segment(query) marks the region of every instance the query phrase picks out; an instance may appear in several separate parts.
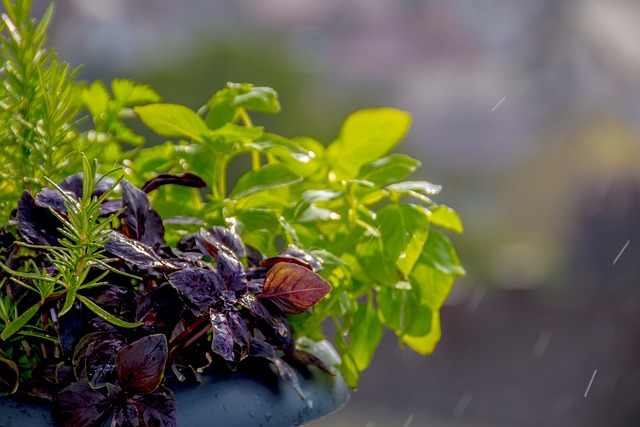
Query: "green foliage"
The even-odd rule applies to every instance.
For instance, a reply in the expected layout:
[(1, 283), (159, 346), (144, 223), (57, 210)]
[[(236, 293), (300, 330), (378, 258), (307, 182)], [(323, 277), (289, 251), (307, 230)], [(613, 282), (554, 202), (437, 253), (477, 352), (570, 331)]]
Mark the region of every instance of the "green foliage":
[[(199, 113), (182, 106), (167, 104), (152, 104), (134, 109), (145, 124), (161, 136), (175, 139), (158, 146), (143, 148), (128, 166), (132, 181), (142, 182), (157, 173), (183, 173), (189, 171), (202, 176), (209, 185), (210, 193), (189, 192), (190, 196), (159, 192), (153, 201), (155, 209), (164, 214), (176, 212), (172, 207), (190, 202), (189, 213), (209, 224), (233, 224), (246, 243), (274, 256), (285, 242), (316, 253), (325, 270), (320, 273), (333, 285), (333, 290), (313, 311), (294, 323), (297, 335), (323, 338), (320, 326), (327, 317), (333, 318), (339, 328), (336, 344), (342, 357), (342, 372), (352, 386), (356, 386), (360, 372), (369, 365), (385, 327), (396, 333), (401, 341), (420, 353), (431, 353), (440, 336), (438, 312), (455, 277), (463, 275), (464, 271), (449, 240), (435, 226), (462, 233), (462, 224), (455, 211), (432, 200), (442, 186), (423, 181), (404, 181), (421, 165), (419, 161), (403, 154), (390, 154), (407, 132), (410, 120), (407, 112), (386, 108), (357, 111), (347, 118), (337, 139), (327, 146), (307, 138), (287, 138), (269, 133), (252, 124), (248, 110), (271, 112), (277, 111), (274, 90), (243, 84), (230, 84), (215, 94)], [(239, 155), (249, 156), (252, 167), (232, 185), (227, 185), (229, 161)], [(175, 239), (190, 232), (189, 228), (174, 224)]]
[[(410, 114), (393, 108), (363, 109), (347, 117), (336, 139), (326, 145), (308, 137), (286, 138), (253, 125), (251, 113), (278, 113), (281, 107), (275, 90), (246, 83), (229, 83), (197, 111), (182, 105), (164, 103), (152, 88), (124, 79), (113, 80), (109, 89), (101, 82), (75, 86), (76, 71), (58, 60), (54, 52), (43, 47), (52, 10), (51, 6), (39, 24), (29, 18), (30, 2), (3, 0), (7, 12), (0, 41), (4, 72), (0, 89), (0, 139), (4, 140), (0, 158), (1, 221), (5, 222), (23, 190), (38, 190), (49, 176), (51, 184), (80, 168), (80, 152), (101, 160), (95, 169), (84, 161), (84, 176), (111, 169), (115, 163), (123, 164), (127, 179), (138, 186), (161, 173), (196, 173), (208, 184), (208, 190), (171, 186), (163, 187), (149, 195), (155, 209), (164, 219), (170, 245), (204, 225), (232, 225), (246, 244), (274, 257), (285, 245), (296, 245), (311, 254), (324, 266), (320, 273), (332, 286), (332, 292), (308, 313), (290, 316), (298, 338), (321, 340), (323, 322), (330, 317), (337, 327), (335, 341), (342, 358), (341, 372), (354, 388), (362, 371), (369, 365), (385, 328), (394, 332), (402, 343), (425, 355), (432, 351), (440, 337), (439, 311), (454, 280), (465, 273), (450, 241), (438, 228), (461, 233), (463, 224), (454, 210), (433, 200), (442, 187), (429, 182), (406, 180), (422, 163), (406, 155), (391, 153), (409, 131)], [(12, 272), (14, 279), (38, 293), (40, 301), (19, 315), (11, 301), (0, 301), (0, 316), (4, 320), (3, 339), (30, 332), (43, 302), (55, 298), (64, 298), (63, 314), (78, 300), (98, 315), (119, 326), (129, 326), (82, 295), (82, 291), (100, 282), (100, 274), (88, 276), (91, 269), (102, 265), (103, 228), (109, 220), (98, 219), (99, 200), (90, 196), (94, 183), (85, 179), (86, 187), (79, 201), (67, 200), (68, 218), (58, 217), (64, 223), (62, 246), (47, 251), (58, 272), (52, 277), (34, 267), (28, 272)], [(135, 116), (161, 138), (150, 147), (124, 123)], [(94, 129), (81, 133), (75, 125), (83, 106), (92, 120)], [(250, 170), (229, 171), (237, 157), (245, 157)], [(194, 229), (193, 222), (170, 217), (196, 217), (199, 221)]]
[(75, 99), (73, 81), (78, 71), (59, 61), (56, 52), (45, 49), (46, 31), (53, 13), (52, 3), (38, 23), (30, 17), (31, 1), (12, 2), (8, 0), (2, 0), (6, 13), (2, 15), (2, 23), (0, 35), (0, 56), (3, 66), (2, 84), (0, 90), (0, 139), (2, 146), (0, 153), (0, 192), (3, 196), (0, 201), (0, 219), (4, 224), (23, 190), (39, 190), (44, 183), (44, 176), (59, 180), (69, 169), (78, 167), (79, 135), (73, 126), (79, 106)]

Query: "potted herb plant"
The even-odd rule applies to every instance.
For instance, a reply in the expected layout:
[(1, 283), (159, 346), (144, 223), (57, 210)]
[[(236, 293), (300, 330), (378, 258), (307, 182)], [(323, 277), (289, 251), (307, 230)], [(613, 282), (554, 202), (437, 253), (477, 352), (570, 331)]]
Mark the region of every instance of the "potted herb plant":
[[(386, 327), (404, 344), (423, 355), (432, 352), (440, 337), (439, 310), (456, 276), (465, 274), (450, 242), (440, 229), (462, 232), (462, 225), (455, 211), (432, 200), (442, 187), (423, 181), (405, 180), (421, 163), (407, 155), (391, 153), (409, 129), (409, 114), (390, 108), (360, 110), (347, 118), (337, 138), (327, 146), (309, 137), (285, 138), (252, 123), (253, 114), (279, 112), (278, 94), (271, 88), (231, 83), (214, 94), (200, 110), (163, 102), (153, 88), (124, 79), (86, 84), (75, 82), (76, 72), (44, 47), (52, 6), (39, 22), (31, 18), (29, 0), (3, 0), (2, 60), (4, 64), (0, 92), (0, 191), (0, 268), (0, 390), (5, 396), (0, 401), (4, 418), (25, 413), (33, 426), (38, 409), (23, 399), (40, 399), (43, 425), (104, 425), (110, 418), (113, 425), (194, 425), (209, 417), (227, 417), (224, 425), (298, 425), (340, 408), (370, 362)], [(252, 166), (234, 182), (228, 183), (230, 162), (238, 156), (249, 156)], [(137, 118), (161, 139), (150, 147), (127, 124)], [(324, 335), (329, 320), (337, 353)], [(237, 385), (246, 383), (261, 390), (249, 395)]]

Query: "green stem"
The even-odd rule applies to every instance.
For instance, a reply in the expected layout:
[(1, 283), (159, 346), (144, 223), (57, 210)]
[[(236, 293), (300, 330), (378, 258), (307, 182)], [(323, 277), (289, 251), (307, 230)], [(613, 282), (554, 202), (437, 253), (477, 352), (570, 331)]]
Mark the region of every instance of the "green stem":
[[(238, 112), (240, 119), (245, 127), (250, 128), (254, 126), (251, 119), (247, 112), (245, 108), (238, 108)], [(252, 164), (252, 170), (256, 170), (260, 168), (261, 164), (260, 153), (255, 150), (251, 152)]]

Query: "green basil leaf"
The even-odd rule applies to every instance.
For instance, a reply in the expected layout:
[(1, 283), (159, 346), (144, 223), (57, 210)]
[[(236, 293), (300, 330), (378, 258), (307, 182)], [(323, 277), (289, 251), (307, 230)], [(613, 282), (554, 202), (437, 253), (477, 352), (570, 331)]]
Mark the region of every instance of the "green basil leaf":
[(463, 225), (461, 220), (457, 213), (451, 208), (445, 205), (441, 205), (430, 211), (429, 220), (431, 224), (460, 233), (464, 231)]
[(284, 165), (276, 164), (263, 166), (259, 169), (251, 171), (241, 177), (234, 188), (229, 197), (234, 199), (245, 197), (252, 194), (269, 189), (290, 184), (301, 181), (301, 178)]
[(392, 154), (383, 158), (362, 166), (358, 175), (358, 179), (374, 183), (375, 187), (379, 188), (386, 185), (403, 180), (410, 174), (420, 167), (421, 163), (417, 160), (402, 154)]
[(453, 246), (448, 238), (440, 232), (432, 229), (430, 232), (424, 247), (425, 254), (424, 259), (424, 263), (455, 277), (465, 275), (465, 271), (461, 264)]
[(340, 132), (339, 136), (327, 149), (327, 156), (335, 174), (338, 179), (347, 179), (354, 178), (362, 165), (376, 160), (389, 153), (402, 139), (408, 130), (410, 123), (410, 115), (406, 112), (389, 108), (360, 110), (354, 113), (347, 118)]
[(407, 344), (411, 348), (418, 353), (422, 355), (426, 355), (431, 354), (434, 350), (441, 337), (440, 316), (437, 310), (432, 311), (431, 326), (429, 333), (421, 336), (417, 336), (407, 335), (403, 336), (403, 342)]
[(107, 111), (110, 98), (110, 96), (103, 82), (96, 80), (89, 87), (84, 89), (81, 94), (81, 98), (84, 105), (92, 116), (96, 117)]
[(384, 253), (388, 260), (394, 262), (398, 268), (405, 276), (409, 274), (422, 251), (429, 234), (429, 223), (427, 215), (421, 207), (404, 204), (391, 204), (378, 211), (378, 221), (384, 247)]
[(161, 101), (160, 95), (148, 85), (140, 84), (128, 79), (120, 78), (122, 79), (114, 79), (111, 84), (111, 88), (116, 102), (123, 107), (132, 107), (138, 105), (143, 105), (153, 103), (157, 103)]
[(420, 308), (419, 294), (407, 283), (401, 282), (398, 287), (382, 287), (377, 294), (377, 298), (378, 314), (381, 321), (386, 327), (394, 331), (398, 336), (402, 336), (406, 334), (407, 329), (411, 327), (417, 316)]
[(387, 190), (396, 192), (402, 194), (409, 194), (412, 192), (429, 196), (437, 195), (442, 190), (442, 186), (425, 181), (405, 181), (399, 183), (388, 185), (386, 188)]
[(353, 318), (351, 327), (349, 331), (350, 340), (349, 345), (349, 349), (359, 371), (365, 370), (370, 364), (376, 349), (382, 337), (382, 325), (378, 317), (371, 298), (367, 303), (359, 306)]
[(192, 110), (184, 106), (175, 104), (150, 104), (152, 105), (138, 106), (133, 108), (145, 125), (158, 134), (162, 136), (176, 138), (188, 138), (197, 141), (202, 141), (203, 136), (208, 132), (207, 124)]
[(280, 106), (277, 92), (273, 89), (269, 87), (252, 87), (244, 93), (235, 96), (234, 101), (234, 106), (243, 108), (254, 111), (266, 113), (276, 113), (280, 111)]
[(414, 288), (419, 289), (421, 302), (436, 310), (440, 309), (447, 297), (453, 284), (454, 277), (451, 275), (433, 267), (429, 258), (428, 251), (424, 251), (421, 255), (418, 261), (414, 267), (409, 278), (411, 283)]
[(344, 336), (340, 330), (337, 330), (334, 336), (334, 339), (342, 362), (339, 368), (342, 375), (345, 381), (350, 387), (355, 389), (358, 385), (360, 372), (355, 361), (352, 356), (344, 339)]

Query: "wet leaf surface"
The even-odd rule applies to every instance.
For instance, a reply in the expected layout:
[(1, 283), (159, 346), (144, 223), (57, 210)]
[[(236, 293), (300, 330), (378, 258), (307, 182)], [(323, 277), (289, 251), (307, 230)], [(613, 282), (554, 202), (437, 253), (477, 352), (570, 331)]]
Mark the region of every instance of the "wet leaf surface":
[(125, 405), (118, 407), (114, 413), (113, 422), (119, 426), (144, 426), (167, 427), (177, 427), (177, 423), (176, 402), (173, 393), (167, 388), (162, 387), (157, 389), (154, 393), (142, 395), (133, 395), (128, 398)]
[(212, 350), (224, 359), (228, 361), (234, 361), (234, 355), (233, 351), (234, 341), (234, 335), (226, 315), (212, 308), (209, 313), (210, 322), (213, 328), (213, 333)]
[(218, 274), (210, 270), (191, 268), (187, 268), (173, 273), (168, 277), (169, 283), (185, 297), (190, 302), (194, 304), (199, 310), (196, 314), (206, 312), (212, 304), (218, 300), (218, 293), (226, 289), (224, 282)]
[(145, 231), (145, 225), (147, 216), (150, 210), (150, 203), (145, 193), (134, 186), (124, 179), (120, 184), (122, 191), (122, 199), (125, 210), (121, 216), (123, 223), (123, 227), (127, 236), (140, 241)]
[(109, 235), (110, 239), (105, 245), (105, 249), (114, 255), (134, 265), (145, 268), (163, 270), (176, 270), (177, 267), (164, 260), (149, 246), (139, 241), (135, 240), (115, 231), (111, 231)]
[(48, 209), (37, 206), (33, 197), (29, 192), (24, 191), (18, 203), (17, 214), (18, 229), (23, 237), (27, 242), (35, 245), (48, 246), (59, 246), (58, 239), (61, 236), (57, 229), (59, 222), (55, 217)]
[(74, 355), (73, 362), (77, 378), (81, 380), (86, 380), (90, 386), (97, 389), (106, 386), (107, 382), (113, 383), (116, 379), (115, 362), (115, 358), (118, 351), (125, 345), (121, 340), (101, 333), (93, 333), (82, 338), (76, 347), (76, 351)]
[(235, 292), (245, 293), (247, 289), (247, 280), (244, 268), (242, 264), (234, 254), (225, 249), (218, 251), (217, 264), (217, 268), (220, 275), (226, 283), (227, 288)]
[(159, 334), (144, 337), (131, 344), (122, 348), (116, 355), (116, 368), (120, 385), (124, 390), (137, 393), (151, 393), (159, 386), (163, 378), (164, 371), (168, 353), (168, 346), (166, 336)]

